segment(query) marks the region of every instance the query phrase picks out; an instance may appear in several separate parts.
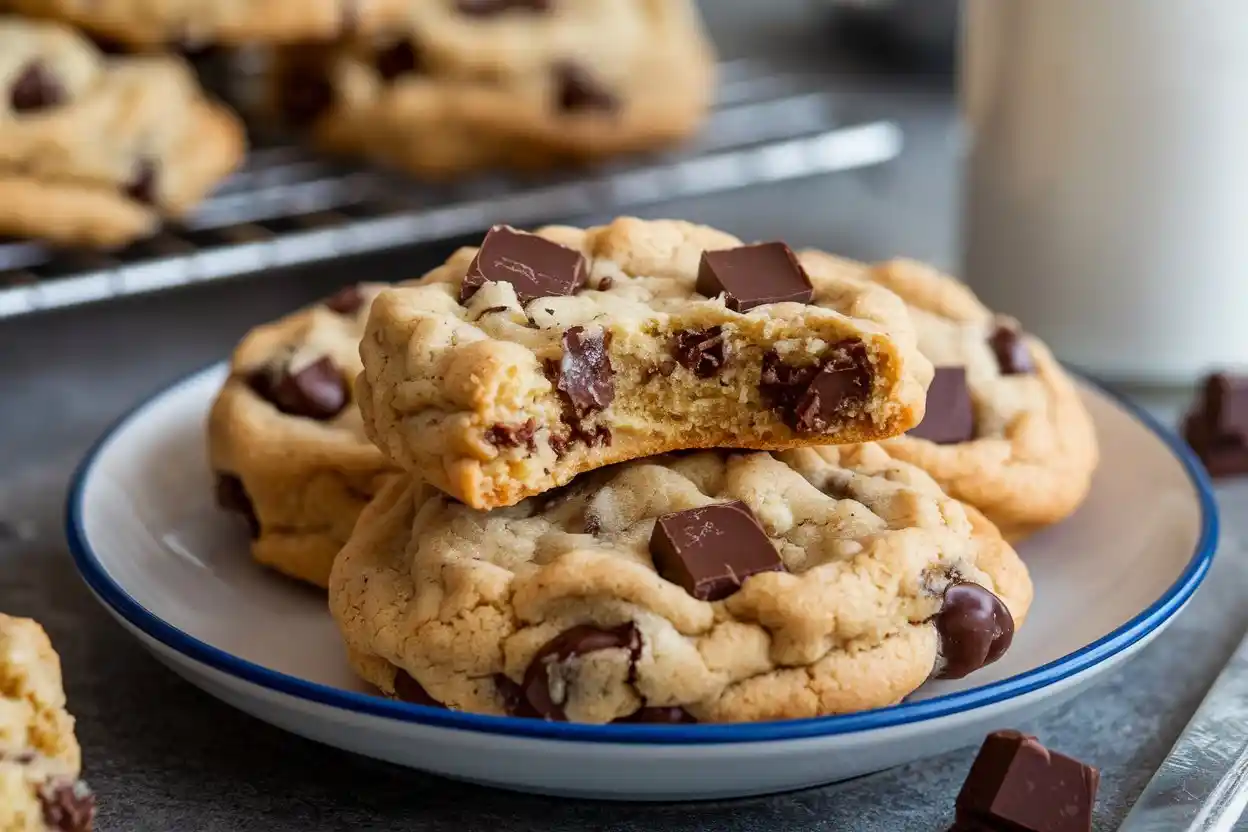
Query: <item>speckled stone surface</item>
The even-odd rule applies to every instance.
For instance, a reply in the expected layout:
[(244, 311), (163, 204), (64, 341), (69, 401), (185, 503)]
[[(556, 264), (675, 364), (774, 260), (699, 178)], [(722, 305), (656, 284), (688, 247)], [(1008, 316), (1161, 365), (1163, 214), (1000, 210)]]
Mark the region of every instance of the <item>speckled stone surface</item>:
[[(459, 784), (355, 757), (288, 735), (232, 710), (182, 681), (152, 658), (95, 603), (72, 569), (61, 528), (62, 502), (72, 469), (101, 431), (140, 398), (189, 370), (220, 358), (245, 329), (358, 277), (398, 278), (422, 272), (440, 253), (359, 263), (333, 272), (312, 271), (146, 298), (104, 307), (0, 323), (0, 611), (39, 617), (61, 650), (71, 709), (77, 715), (87, 777), (100, 795), (99, 830), (264, 830), (270, 832), (352, 829), (541, 832), (794, 832), (842, 830), (938, 832), (950, 822), (952, 801), (973, 756), (973, 748), (830, 787), (760, 799), (696, 805), (629, 806), (528, 797)], [(889, 81), (841, 77), (847, 99), (868, 99), (896, 115), (908, 131), (906, 154), (884, 170), (764, 188), (732, 196), (667, 205), (647, 213), (702, 220), (749, 239), (784, 238), (796, 246), (818, 245), (866, 259), (906, 253), (949, 267), (955, 262), (956, 170), (951, 96)], [(1248, 625), (1248, 482), (1220, 489), (1224, 528), (1221, 552), (1209, 580), (1173, 627), (1117, 673), (1061, 710), (1024, 727), (1054, 747), (1090, 761), (1103, 770), (1096, 829), (1113, 830), (1178, 735)], [(754, 36), (817, 53), (818, 32), (803, 23), (808, 3), (791, 0), (749, 26)], [(722, 41), (742, 45), (742, 0), (715, 0), (715, 22)], [(1167, 420), (1173, 420), (1175, 396), (1148, 399)]]

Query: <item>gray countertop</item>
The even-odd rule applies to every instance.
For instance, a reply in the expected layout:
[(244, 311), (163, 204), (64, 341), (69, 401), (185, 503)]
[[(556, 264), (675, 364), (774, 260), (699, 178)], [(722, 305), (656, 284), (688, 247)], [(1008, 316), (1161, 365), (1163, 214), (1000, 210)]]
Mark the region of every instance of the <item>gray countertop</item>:
[[(951, 821), (951, 802), (974, 754), (968, 749), (838, 785), (768, 798), (694, 805), (612, 805), (522, 796), (443, 780), (317, 746), (244, 716), (195, 689), (161, 666), (94, 603), (72, 568), (61, 527), (62, 502), (71, 470), (100, 432), (140, 398), (191, 369), (222, 357), (244, 330), (353, 278), (411, 276), (430, 264), (426, 255), (355, 262), (349, 268), (315, 269), (7, 322), (0, 326), (0, 611), (40, 618), (60, 650), (89, 780), (101, 798), (97, 829), (204, 830), (467, 829), (770, 832), (774, 830), (941, 830)], [(831, 83), (894, 113), (906, 129), (908, 146), (900, 160), (881, 170), (768, 187), (725, 197), (666, 205), (645, 213), (697, 219), (753, 239), (782, 237), (796, 245), (819, 245), (864, 259), (905, 253), (951, 267), (956, 262), (957, 169), (952, 96), (938, 84), (842, 73)], [(1221, 552), (1208, 581), (1178, 621), (1135, 659), (1067, 707), (1023, 727), (1053, 746), (1098, 765), (1103, 773), (1096, 828), (1112, 830), (1170, 747), (1248, 624), (1248, 554), (1242, 550), (1248, 486), (1221, 489), (1224, 528)], [(754, 51), (758, 43), (818, 58), (826, 43), (799, 0), (752, 5), (748, 0), (717, 0), (705, 6), (725, 52)], [(767, 13), (743, 28), (741, 14), (765, 5)], [(1155, 400), (1164, 418), (1173, 419), (1172, 398)]]

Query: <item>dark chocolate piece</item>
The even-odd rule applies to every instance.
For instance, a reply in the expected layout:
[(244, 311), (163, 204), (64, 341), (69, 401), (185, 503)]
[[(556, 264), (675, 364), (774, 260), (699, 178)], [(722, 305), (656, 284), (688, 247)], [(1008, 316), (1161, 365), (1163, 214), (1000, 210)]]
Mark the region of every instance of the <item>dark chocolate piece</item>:
[(456, 9), (462, 14), (475, 17), (487, 17), (497, 15), (513, 9), (538, 13), (549, 11), (551, 0), (457, 0)]
[(133, 200), (150, 205), (156, 203), (156, 180), (157, 172), (155, 163), (151, 159), (142, 158), (136, 164), (133, 177), (124, 190), (125, 194)]
[(446, 706), (432, 697), (411, 675), (401, 668), (396, 668), (396, 673), (394, 681), (395, 697), (405, 702), (439, 708), (445, 708)]
[(760, 392), (764, 401), (779, 412), (784, 420), (793, 430), (804, 433), (826, 431), (834, 427), (846, 411), (865, 402), (871, 390), (872, 376), (870, 361), (864, 344), (859, 339), (846, 339), (832, 346), (820, 363), (799, 367), (785, 364), (776, 352), (770, 350), (765, 354), (760, 379)]
[(575, 294), (585, 284), (587, 268), (584, 256), (579, 252), (533, 234), (523, 233), (504, 225), (495, 225), (486, 235), (461, 284), (460, 303), (465, 304), (486, 282), (506, 282), (512, 285), (522, 306), (537, 298)]
[(96, 808), (94, 795), (83, 782), (62, 779), (53, 781), (40, 788), (38, 794), (42, 809), (44, 821), (49, 828), (58, 832), (91, 832)]
[(518, 684), (502, 673), (496, 673), (493, 678), (496, 688), (503, 702), (503, 706), (506, 713), (512, 716), (530, 718), (541, 718), (539, 714), (530, 706), (524, 697), (523, 688)]
[(1200, 458), (1211, 476), (1219, 478), (1248, 474), (1248, 377), (1222, 373), (1207, 378), (1183, 424), (1183, 436)]
[(706, 601), (719, 601), (737, 592), (746, 578), (762, 572), (786, 570), (784, 565), (770, 540), (744, 502), (732, 501), (666, 514), (657, 519), (648, 545), (658, 573), (667, 580), (680, 585), (693, 597)]
[(613, 370), (609, 353), (611, 334), (602, 330), (587, 332), (583, 326), (574, 326), (565, 331), (562, 338), (564, 353), (558, 364), (554, 366), (554, 384), (561, 393), (577, 423), (610, 405), (614, 398)]
[(378, 73), (385, 81), (390, 82), (405, 74), (417, 73), (421, 66), (420, 57), (415, 47), (409, 41), (401, 40), (377, 52), (374, 61)]
[(284, 366), (276, 370), (269, 368), (262, 369), (251, 376), (250, 383), (253, 390), (283, 413), (324, 421), (332, 419), (346, 407), (349, 399), (349, 388), (340, 371), (329, 357), (324, 357), (294, 373)]
[(617, 97), (598, 82), (586, 69), (575, 63), (564, 60), (555, 66), (556, 99), (557, 107), (560, 111), (569, 113), (584, 112), (612, 112), (618, 109), (620, 103)]
[(11, 88), (10, 106), (15, 113), (22, 113), (36, 111), (62, 104), (65, 98), (65, 91), (57, 79), (42, 61), (36, 59), (29, 62), (18, 75)]
[(713, 377), (722, 370), (728, 359), (728, 346), (720, 325), (703, 330), (685, 330), (676, 333), (672, 348), (672, 354), (675, 361), (698, 377), (704, 379)]
[(598, 284), (597, 289), (599, 291), (605, 292), (610, 290), (614, 283), (614, 279), (609, 275), (602, 277)]
[(576, 656), (607, 649), (626, 649), (629, 654), (630, 670), (639, 657), (642, 646), (641, 634), (634, 624), (630, 622), (611, 629), (604, 629), (591, 625), (577, 625), (559, 634), (537, 651), (526, 670), (522, 690), (525, 701), (541, 717), (548, 720), (566, 721), (562, 701), (555, 702), (550, 691), (550, 665)]
[(354, 315), (362, 308), (365, 299), (359, 285), (350, 285), (344, 287), (324, 301), (325, 306), (334, 312), (343, 315)]
[(967, 384), (965, 367), (937, 367), (927, 394), (926, 410), (922, 421), (908, 432), (907, 436), (924, 439), (939, 444), (955, 444), (975, 439), (975, 430), (973, 404)]
[(982, 745), (956, 801), (957, 829), (1002, 830), (1006, 832), (1091, 832), (1092, 812), (1099, 783), (1099, 770), (1068, 756), (1047, 749), (1033, 737), (1009, 729), (990, 734)]
[(231, 474), (223, 473), (216, 474), (215, 495), (218, 506), (225, 510), (235, 512), (243, 516), (247, 523), (253, 540), (259, 537), (260, 525), (251, 500), (240, 478)]
[(500, 423), (489, 428), (485, 433), (486, 440), (497, 447), (504, 448), (510, 448), (526, 446), (531, 454), (535, 449), (536, 420), (531, 418), (521, 425), (507, 425)]
[(996, 358), (1001, 374), (1006, 375), (1029, 374), (1034, 373), (1035, 367), (1025, 340), (1016, 328), (1006, 325), (997, 325), (989, 339), (989, 344)]
[(654, 707), (646, 706), (627, 716), (618, 718), (612, 722), (626, 724), (694, 724), (698, 721), (680, 706)]
[(949, 585), (945, 591), (941, 609), (934, 619), (940, 639), (940, 658), (938, 678), (959, 679), (996, 661), (1009, 649), (1014, 633), (1014, 620), (1004, 602), (989, 590), (973, 582), (957, 581)]
[(710, 298), (724, 294), (727, 308), (740, 312), (745, 312), (761, 305), (782, 302), (810, 303), (813, 297), (813, 287), (808, 276), (790, 247), (782, 242), (772, 242), (721, 250), (703, 252), (695, 288), (697, 292)]

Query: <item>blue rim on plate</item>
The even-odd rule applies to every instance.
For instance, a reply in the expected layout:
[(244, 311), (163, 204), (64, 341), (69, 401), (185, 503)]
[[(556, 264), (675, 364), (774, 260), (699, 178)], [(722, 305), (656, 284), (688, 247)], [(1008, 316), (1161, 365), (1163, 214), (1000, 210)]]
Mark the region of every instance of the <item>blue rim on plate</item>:
[(406, 703), (311, 682), (244, 660), (195, 638), (160, 619), (135, 600), (101, 566), (88, 541), (82, 523), (85, 484), (97, 458), (117, 432), (153, 404), (219, 366), (215, 364), (177, 380), (139, 403), (115, 422), (93, 446), (75, 472), (67, 499), (65, 523), (69, 546), (77, 568), (93, 592), (118, 615), (141, 632), (173, 650), (225, 674), (280, 693), (353, 712), (431, 726), (550, 740), (603, 743), (696, 744), (748, 743), (821, 737), (906, 725), (997, 703), (1061, 682), (1129, 648), (1177, 612), (1199, 586), (1211, 566), (1218, 538), (1218, 514), (1211, 484), (1201, 464), (1181, 440), (1141, 408), (1092, 381), (1084, 379), (1151, 430), (1181, 463), (1198, 495), (1201, 512), (1201, 531), (1191, 562), (1164, 595), (1136, 617), (1100, 639), (1068, 655), (1021, 674), (980, 687), (929, 699), (844, 715), (759, 723), (665, 726), (620, 724), (588, 725), (458, 712)]

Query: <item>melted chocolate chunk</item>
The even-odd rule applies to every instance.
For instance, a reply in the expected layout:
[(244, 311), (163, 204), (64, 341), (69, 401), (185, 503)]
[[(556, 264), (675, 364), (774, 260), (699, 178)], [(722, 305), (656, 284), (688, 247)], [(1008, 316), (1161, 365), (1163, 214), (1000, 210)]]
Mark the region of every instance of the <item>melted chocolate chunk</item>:
[(662, 515), (656, 522), (648, 545), (657, 570), (664, 579), (680, 585), (693, 597), (706, 601), (719, 601), (737, 592), (747, 577), (766, 571), (785, 571), (785, 567), (773, 545), (744, 502), (734, 501)]
[(486, 440), (497, 447), (508, 448), (526, 446), (530, 453), (534, 452), (536, 448), (535, 438), (536, 428), (536, 421), (531, 418), (519, 426), (511, 425), (497, 424), (488, 429), (485, 433)]
[(58, 780), (41, 787), (38, 794), (46, 826), (57, 832), (88, 832), (92, 829), (96, 806), (94, 796), (84, 783), (67, 780)]
[(41, 61), (36, 59), (29, 62), (18, 75), (11, 88), (10, 104), (13, 111), (19, 113), (33, 112), (61, 104), (66, 99), (65, 91), (57, 79)]
[(132, 180), (124, 189), (125, 194), (133, 200), (149, 205), (156, 204), (156, 183), (157, 171), (155, 163), (151, 160), (144, 158), (137, 162)]
[(643, 707), (632, 714), (614, 720), (615, 723), (644, 724), (694, 724), (698, 721), (680, 706), (668, 706), (666, 707)]
[(513, 9), (538, 13), (543, 13), (549, 11), (552, 0), (457, 0), (456, 9), (462, 14), (475, 17), (487, 17), (497, 15)]
[(701, 258), (695, 291), (711, 299), (723, 294), (728, 308), (738, 312), (744, 312), (765, 304), (784, 302), (810, 303), (813, 297), (813, 286), (793, 251), (784, 242), (773, 242), (715, 251), (704, 251)]
[(996, 661), (1009, 649), (1014, 633), (1014, 622), (1011, 614), (1001, 599), (984, 587), (972, 582), (959, 581), (950, 584), (945, 591), (942, 606), (934, 621), (940, 638), (942, 663), (937, 678), (958, 679)]
[(604, 292), (610, 290), (614, 283), (612, 276), (606, 275), (598, 282), (597, 290)]
[(989, 339), (989, 344), (996, 358), (1000, 371), (1004, 375), (1031, 374), (1035, 369), (1027, 344), (1018, 330), (1010, 326), (997, 325)]
[(615, 397), (613, 372), (609, 351), (612, 333), (602, 330), (587, 332), (583, 326), (574, 326), (565, 331), (562, 338), (564, 353), (559, 363), (550, 365), (555, 386), (560, 392), (574, 419), (571, 423), (575, 429), (589, 416), (608, 407)]
[(504, 674), (498, 673), (493, 676), (496, 688), (503, 701), (504, 710), (510, 715), (519, 717), (534, 718), (540, 718), (539, 714), (530, 706), (524, 696), (522, 687)]
[(1099, 770), (1068, 756), (1047, 749), (1034, 738), (1011, 729), (990, 734), (982, 745), (956, 801), (957, 830), (1008, 830), (1012, 832), (1091, 832), (1092, 812), (1099, 784)]
[(251, 500), (240, 478), (230, 474), (218, 473), (216, 477), (215, 490), (215, 495), (218, 506), (225, 510), (235, 512), (243, 516), (247, 523), (253, 540), (259, 537), (260, 525)]
[(1248, 474), (1248, 377), (1219, 373), (1206, 378), (1194, 405), (1183, 422), (1183, 437), (1196, 452), (1212, 477), (1219, 478)]
[(572, 62), (562, 62), (555, 66), (556, 96), (557, 107), (560, 111), (569, 113), (584, 112), (613, 112), (619, 107), (619, 99), (603, 86), (584, 68)]
[(378, 73), (385, 81), (390, 82), (403, 75), (416, 73), (420, 70), (421, 64), (420, 57), (415, 47), (408, 41), (399, 41), (380, 51), (375, 55), (375, 65)]
[(676, 333), (672, 348), (672, 354), (675, 361), (700, 378), (706, 379), (718, 374), (728, 361), (728, 344), (720, 326), (715, 326), (704, 330), (687, 330)]
[(359, 285), (350, 285), (344, 287), (324, 301), (325, 306), (334, 312), (343, 315), (354, 315), (362, 308), (365, 298)]
[(397, 669), (394, 681), (395, 697), (405, 702), (439, 708), (445, 708), (446, 706), (429, 695), (422, 685), (403, 669)]
[(324, 357), (292, 374), (287, 366), (275, 371), (268, 369), (262, 369), (251, 376), (250, 383), (253, 390), (283, 413), (323, 421), (331, 419), (340, 413), (346, 406), (349, 400), (349, 388), (340, 371), (329, 357)]
[(846, 339), (832, 346), (820, 364), (796, 367), (785, 364), (775, 351), (765, 353), (760, 380), (760, 392), (764, 401), (779, 412), (786, 424), (799, 433), (824, 432), (835, 427), (848, 411), (864, 403), (871, 391), (872, 375), (870, 360), (865, 346), (859, 339)]
[(533, 710), (545, 720), (566, 721), (563, 705), (565, 700), (557, 702), (553, 699), (550, 687), (550, 672), (551, 664), (565, 661), (573, 657), (607, 649), (625, 649), (629, 652), (630, 676), (642, 648), (641, 633), (632, 622), (610, 629), (604, 629), (591, 625), (577, 625), (561, 633), (546, 644), (535, 654), (526, 671), (522, 688), (524, 699)]
[(587, 269), (585, 258), (581, 253), (536, 235), (520, 232), (507, 226), (496, 225), (487, 233), (462, 282), (459, 300), (464, 305), (486, 282), (505, 282), (511, 284), (520, 303), (524, 305), (537, 298), (575, 294), (585, 284)]
[(931, 384), (928, 390), (925, 414), (921, 423), (907, 432), (908, 436), (924, 439), (939, 444), (955, 444), (969, 441), (975, 438), (973, 403), (967, 385), (965, 367), (937, 367)]

